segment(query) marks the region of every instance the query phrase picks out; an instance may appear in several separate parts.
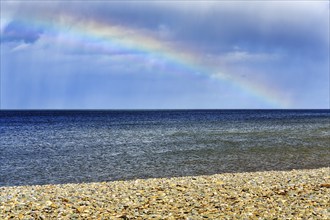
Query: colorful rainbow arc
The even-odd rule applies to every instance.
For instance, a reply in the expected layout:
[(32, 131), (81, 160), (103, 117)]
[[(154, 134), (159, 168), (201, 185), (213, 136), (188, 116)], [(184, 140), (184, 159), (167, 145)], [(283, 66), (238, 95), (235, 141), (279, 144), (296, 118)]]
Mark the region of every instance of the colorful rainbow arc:
[(77, 41), (81, 41), (82, 43), (95, 42), (101, 40), (108, 43), (97, 48), (99, 50), (110, 51), (114, 48), (154, 55), (167, 61), (183, 67), (191, 72), (207, 75), (207, 76), (235, 86), (239, 89), (251, 95), (276, 108), (286, 108), (290, 106), (290, 102), (278, 91), (267, 86), (260, 82), (253, 82), (233, 74), (228, 74), (215, 70), (216, 68), (208, 66), (202, 63), (197, 54), (185, 49), (180, 49), (167, 45), (163, 42), (147, 34), (142, 31), (131, 28), (113, 25), (109, 24), (109, 22), (104, 23), (91, 20), (78, 21), (73, 17), (69, 15), (61, 15), (60, 22), (56, 22), (52, 19), (47, 20), (44, 17), (24, 18), (24, 21), (28, 23), (31, 22), (35, 25), (50, 29), (56, 32), (68, 32), (68, 23), (75, 24), (69, 29), (70, 35), (67, 35), (67, 39), (62, 39), (64, 43), (73, 44)]

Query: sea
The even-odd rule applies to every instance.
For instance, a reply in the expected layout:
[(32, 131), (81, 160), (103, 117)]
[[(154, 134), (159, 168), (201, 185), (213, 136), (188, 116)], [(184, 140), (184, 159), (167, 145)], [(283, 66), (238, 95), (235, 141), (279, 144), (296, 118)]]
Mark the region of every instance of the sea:
[(38, 110), (28, 111), (0, 110), (0, 186), (35, 185), (111, 181), (145, 178), (204, 175), (223, 173), (277, 170), (308, 169), (330, 166), (330, 110), (69, 110)]

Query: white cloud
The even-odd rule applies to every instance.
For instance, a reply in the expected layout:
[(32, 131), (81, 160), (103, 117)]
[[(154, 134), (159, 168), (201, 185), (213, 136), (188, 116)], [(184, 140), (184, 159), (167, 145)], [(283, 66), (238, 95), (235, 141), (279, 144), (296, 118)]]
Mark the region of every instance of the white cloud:
[(30, 44), (26, 43), (22, 43), (12, 49), (11, 52), (14, 52), (27, 49), (30, 47)]
[(254, 53), (246, 51), (233, 51), (235, 52), (230, 52), (220, 56), (219, 59), (220, 60), (225, 63), (245, 62), (262, 62), (274, 60), (279, 58), (279, 55), (277, 54), (263, 53)]
[(283, 57), (280, 54), (276, 53), (264, 53), (252, 52), (240, 50), (233, 50), (235, 51), (231, 51), (221, 54), (209, 54), (205, 56), (202, 58), (204, 63), (208, 63), (210, 65), (218, 66), (218, 69), (219, 68), (230, 65), (235, 65), (245, 63), (261, 63), (268, 62), (277, 61)]

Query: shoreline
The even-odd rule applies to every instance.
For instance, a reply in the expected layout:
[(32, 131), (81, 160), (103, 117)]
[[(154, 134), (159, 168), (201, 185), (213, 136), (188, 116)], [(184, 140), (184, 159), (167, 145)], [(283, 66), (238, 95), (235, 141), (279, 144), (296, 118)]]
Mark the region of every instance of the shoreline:
[(229, 173), (201, 176), (143, 179), (123, 181), (103, 182), (71, 184), (47, 185), (16, 186), (0, 187), (0, 219), (8, 219), (12, 217), (19, 219), (29, 219), (33, 218), (52, 219), (98, 218), (102, 219), (194, 219), (207, 218), (214, 219), (228, 217), (235, 219), (282, 218), (297, 218), (330, 219), (330, 166), (325, 168), (284, 171), (269, 171), (238, 173)]

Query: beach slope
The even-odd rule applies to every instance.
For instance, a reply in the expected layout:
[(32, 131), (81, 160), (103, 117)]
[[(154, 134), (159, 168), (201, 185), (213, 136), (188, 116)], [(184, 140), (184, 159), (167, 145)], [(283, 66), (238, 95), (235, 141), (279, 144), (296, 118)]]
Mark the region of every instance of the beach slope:
[(330, 219), (330, 168), (324, 168), (308, 170), (276, 171), (245, 173), (230, 173), (207, 176), (182, 177), (132, 180), (126, 181), (54, 185), (6, 187), (0, 187), (0, 219), (132, 219), (199, 219), (203, 218), (220, 219), (227, 217), (231, 219), (271, 219), (275, 218), (282, 219), (286, 218), (323, 219)]

